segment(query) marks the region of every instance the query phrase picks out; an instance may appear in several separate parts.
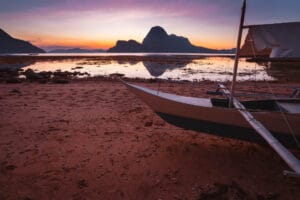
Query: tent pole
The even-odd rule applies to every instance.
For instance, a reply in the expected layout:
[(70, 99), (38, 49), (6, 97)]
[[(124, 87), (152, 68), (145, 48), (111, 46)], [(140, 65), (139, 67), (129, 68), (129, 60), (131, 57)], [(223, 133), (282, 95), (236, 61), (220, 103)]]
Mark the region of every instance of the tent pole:
[(231, 87), (231, 95), (229, 101), (229, 107), (232, 107), (233, 105), (233, 99), (235, 92), (235, 88), (237, 72), (239, 60), (240, 48), (242, 36), (243, 26), (244, 26), (244, 22), (246, 7), (246, 0), (243, 0), (243, 3), (241, 15), (239, 28), (237, 42), (236, 49), (235, 60), (234, 64), (233, 77)]

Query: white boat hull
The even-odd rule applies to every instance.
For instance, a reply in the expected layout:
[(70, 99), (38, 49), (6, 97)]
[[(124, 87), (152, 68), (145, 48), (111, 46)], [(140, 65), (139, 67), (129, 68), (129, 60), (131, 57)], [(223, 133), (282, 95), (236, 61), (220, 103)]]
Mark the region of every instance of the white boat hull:
[[(251, 140), (259, 140), (263, 141), (258, 134), (255, 134), (250, 125), (235, 108), (222, 107), (214, 106), (211, 99), (205, 98), (186, 97), (160, 92), (132, 84), (125, 83), (129, 90), (138, 96), (165, 120), (171, 123), (185, 128), (196, 129), (206, 128), (211, 129), (219, 128), (224, 130), (222, 132), (233, 130), (233, 128), (237, 129), (238, 133), (228, 133), (228, 136), (240, 139)], [(255, 111), (250, 113), (269, 130), (279, 137), (280, 140), (290, 140), (282, 142), (291, 147), (290, 143), (295, 143), (291, 130), (296, 137), (299, 138), (300, 128), (300, 113), (284, 113), (280, 111)], [(226, 134), (222, 133), (220, 135), (226, 136)], [(293, 101), (298, 102), (298, 99)]]

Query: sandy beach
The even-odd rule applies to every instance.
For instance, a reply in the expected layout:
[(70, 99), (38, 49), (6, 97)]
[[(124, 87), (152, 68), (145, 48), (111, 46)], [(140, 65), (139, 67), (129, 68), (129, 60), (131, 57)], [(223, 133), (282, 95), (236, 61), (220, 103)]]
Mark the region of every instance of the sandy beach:
[[(0, 83), (0, 199), (77, 199), (201, 199), (300, 199), (300, 184), (299, 180), (282, 176), (282, 171), (290, 168), (268, 147), (252, 143), (181, 129), (166, 123), (153, 112), (146, 104), (129, 92), (123, 84), (115, 80), (90, 79), (82, 81), (73, 81), (67, 84), (44, 84), (25, 82), (17, 84)], [(169, 92), (192, 96), (205, 96), (206, 89), (214, 89), (215, 83), (210, 82), (194, 83), (151, 83), (141, 81), (137, 84)], [(251, 87), (246, 83), (240, 83), (238, 89), (267, 91), (264, 83), (253, 83)], [(289, 94), (292, 90), (276, 87), (281, 84), (276, 82), (269, 85), (277, 94)], [(300, 151), (294, 150), (295, 154), (300, 158)], [(290, 83), (291, 88), (300, 84)]]

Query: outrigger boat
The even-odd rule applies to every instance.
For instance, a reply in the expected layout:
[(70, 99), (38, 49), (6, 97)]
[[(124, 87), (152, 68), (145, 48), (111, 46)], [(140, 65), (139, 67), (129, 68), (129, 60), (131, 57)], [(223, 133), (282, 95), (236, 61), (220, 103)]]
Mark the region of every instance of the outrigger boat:
[[(270, 145), (276, 152), (288, 165), (294, 171), (284, 171), (284, 174), (295, 177), (300, 177), (300, 161), (283, 145), (299, 147), (300, 135), (300, 98), (295, 98), (299, 93), (299, 89), (295, 90), (291, 98), (275, 98), (262, 100), (244, 101), (239, 101), (235, 94), (236, 79), (241, 47), (242, 32), (244, 28), (258, 27), (256, 26), (244, 26), (244, 19), (246, 7), (246, 0), (243, 3), (237, 42), (237, 46), (231, 90), (228, 90), (224, 85), (219, 84), (216, 92), (208, 92), (211, 94), (222, 94), (227, 98), (201, 98), (182, 96), (157, 91), (122, 81), (126, 85), (128, 89), (139, 97), (160, 116), (169, 123), (185, 128), (197, 130), (205, 130), (209, 133), (213, 133), (243, 140), (256, 141), (263, 141)], [(289, 52), (296, 56), (299, 52), (292, 48)], [(262, 37), (257, 37), (259, 42), (262, 44)], [(278, 44), (276, 44), (276, 50), (278, 53)], [(262, 24), (258, 29), (263, 29)], [(292, 45), (294, 48), (294, 43), (289, 41)], [(268, 35), (263, 38), (271, 37)], [(263, 34), (263, 30), (259, 33)], [(254, 33), (250, 30), (249, 33)], [(268, 30), (267, 34), (271, 33)], [(273, 28), (277, 31), (279, 29)]]

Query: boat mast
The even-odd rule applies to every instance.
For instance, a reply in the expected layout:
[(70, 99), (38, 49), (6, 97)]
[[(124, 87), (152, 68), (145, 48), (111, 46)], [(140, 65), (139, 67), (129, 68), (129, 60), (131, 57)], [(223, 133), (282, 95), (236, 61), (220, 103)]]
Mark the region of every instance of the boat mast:
[(231, 87), (231, 95), (229, 101), (229, 107), (232, 107), (233, 105), (233, 99), (235, 92), (235, 88), (237, 72), (239, 60), (240, 48), (242, 36), (242, 32), (243, 30), (246, 7), (246, 0), (243, 0), (243, 4), (242, 8), (240, 21), (238, 35), (236, 49), (235, 59), (234, 66), (233, 77)]

